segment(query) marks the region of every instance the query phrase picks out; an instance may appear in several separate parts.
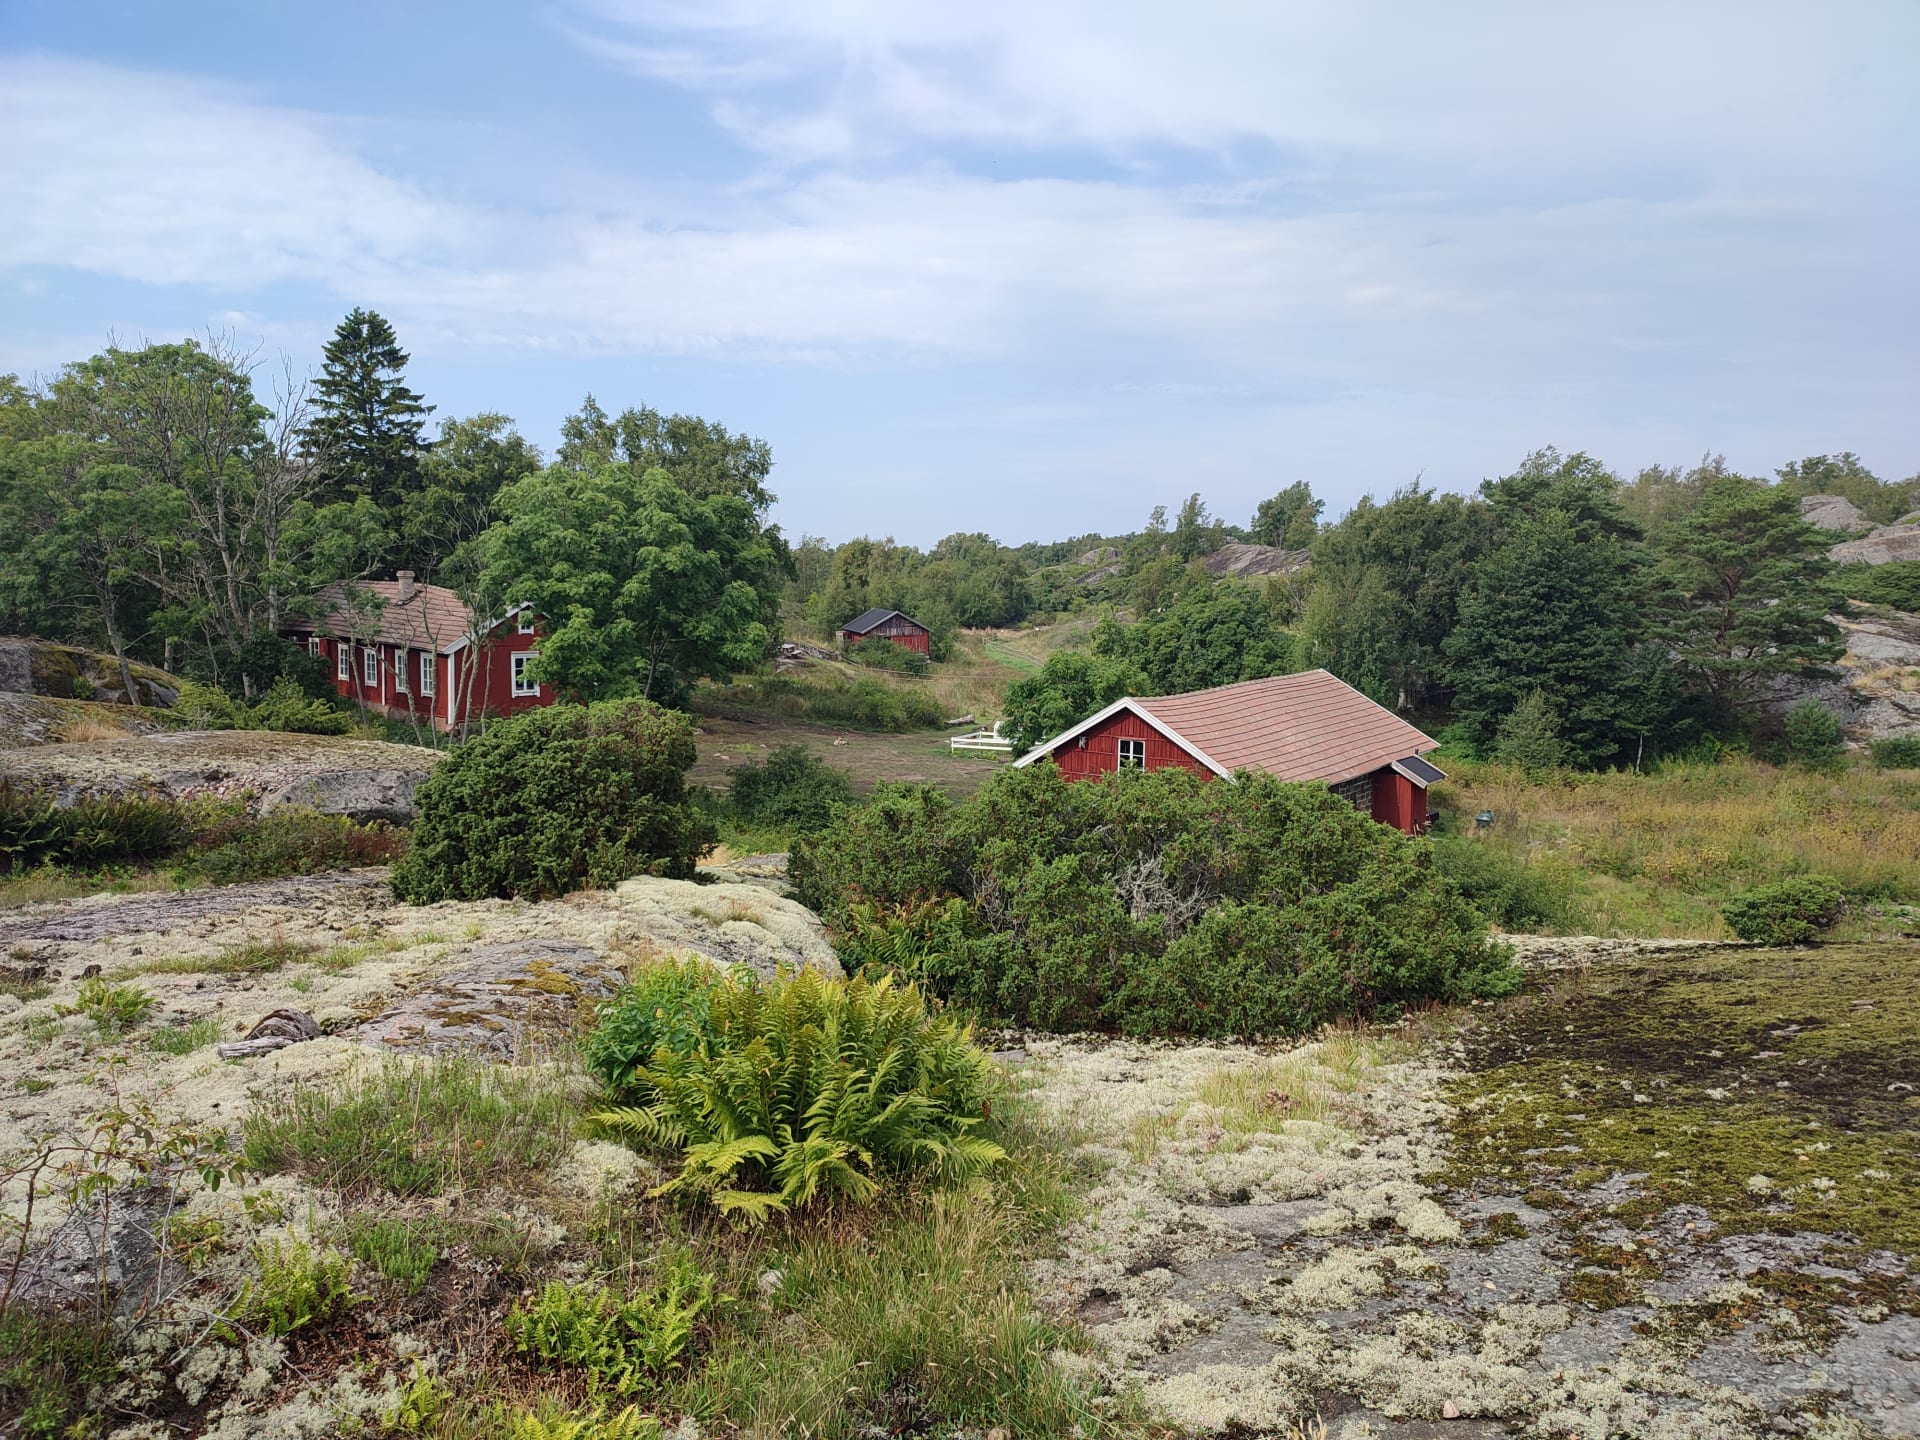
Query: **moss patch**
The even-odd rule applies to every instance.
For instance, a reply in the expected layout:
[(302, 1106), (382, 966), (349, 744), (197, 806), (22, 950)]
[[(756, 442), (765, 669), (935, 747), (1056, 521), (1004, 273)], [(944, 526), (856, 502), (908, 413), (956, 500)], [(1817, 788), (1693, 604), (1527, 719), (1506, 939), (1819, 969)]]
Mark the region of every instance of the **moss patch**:
[[(1630, 1303), (1641, 1284), (1665, 1273), (1663, 1245), (1704, 1243), (1710, 1235), (1818, 1235), (1818, 1259), (1844, 1268), (1881, 1249), (1920, 1262), (1920, 1112), (1920, 990), (1920, 946), (1864, 943), (1813, 950), (1711, 952), (1614, 965), (1550, 979), (1494, 1009), (1463, 1038), (1473, 1072), (1451, 1088), (1457, 1148), (1441, 1184), (1455, 1191), (1526, 1195), (1528, 1203), (1554, 1212), (1562, 1255), (1572, 1264), (1566, 1298), (1593, 1305)], [(1920, 1310), (1920, 1280), (1806, 1283), (1799, 1271), (1762, 1272), (1752, 1282), (1800, 1317), (1806, 1337), (1818, 1344), (1832, 1333), (1821, 1317), (1835, 1305)], [(1677, 1205), (1707, 1217), (1675, 1239), (1652, 1234)]]

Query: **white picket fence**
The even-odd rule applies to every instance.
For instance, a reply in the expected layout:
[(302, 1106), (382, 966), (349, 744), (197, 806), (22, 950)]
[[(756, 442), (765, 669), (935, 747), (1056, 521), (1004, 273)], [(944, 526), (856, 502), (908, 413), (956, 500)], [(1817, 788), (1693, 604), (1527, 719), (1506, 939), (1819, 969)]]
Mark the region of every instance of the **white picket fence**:
[(1010, 753), (1013, 747), (1012, 741), (1001, 734), (1001, 722), (996, 722), (991, 729), (976, 730), (950, 739), (950, 751), (976, 751)]

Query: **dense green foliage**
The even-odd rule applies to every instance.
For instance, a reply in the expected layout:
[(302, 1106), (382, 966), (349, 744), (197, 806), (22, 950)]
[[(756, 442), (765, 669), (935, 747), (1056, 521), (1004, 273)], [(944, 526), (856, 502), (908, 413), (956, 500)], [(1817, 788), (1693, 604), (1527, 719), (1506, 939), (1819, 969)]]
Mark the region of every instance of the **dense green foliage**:
[(278, 1338), (308, 1326), (325, 1322), (356, 1301), (350, 1285), (351, 1264), (347, 1257), (325, 1249), (317, 1250), (303, 1239), (260, 1241), (254, 1248), (255, 1275), (247, 1280), (230, 1308), (234, 1319)]
[(1507, 847), (1472, 835), (1444, 835), (1430, 841), (1436, 869), (1492, 923), (1509, 932), (1561, 931), (1575, 915), (1571, 889), (1562, 873), (1538, 864), (1531, 864)]
[(1792, 706), (1784, 717), (1782, 737), (1792, 761), (1812, 769), (1831, 769), (1841, 762), (1845, 749), (1845, 734), (1840, 718), (1818, 700), (1806, 699)]
[(1920, 614), (1920, 561), (1905, 561), (1876, 566), (1852, 565), (1841, 567), (1833, 574), (1836, 587), (1849, 598), (1869, 603), (1885, 605), (1909, 613)]
[(1152, 685), (1131, 661), (1065, 650), (1050, 655), (1040, 671), (1012, 683), (1004, 703), (1004, 728), (1018, 756), (1124, 696), (1154, 693)]
[(794, 849), (793, 872), (801, 896), (842, 933), (951, 895), (964, 902), (917, 972), (938, 994), (987, 1015), (1052, 1029), (1116, 1030), (1131, 1034), (1274, 1035), (1298, 1033), (1335, 1017), (1390, 1013), (1421, 1001), (1508, 993), (1518, 980), (1505, 953), (1487, 942), (1484, 920), (1435, 869), (1427, 845), (1379, 825), (1324, 789), (1245, 773), (1230, 784), (1204, 782), (1182, 771), (1128, 772), (1076, 784), (1043, 765), (1004, 773), (957, 806), (920, 787), (883, 787), (872, 802)]
[(818, 830), (828, 824), (837, 810), (853, 800), (852, 782), (847, 772), (832, 767), (802, 744), (775, 747), (763, 762), (749, 762), (730, 770), (729, 802), (735, 814), (748, 824), (805, 833)]
[(931, 666), (927, 657), (884, 636), (869, 636), (848, 647), (847, 658), (855, 663), (873, 668), (884, 669), (922, 677), (929, 673)]
[(627, 1096), (634, 1069), (649, 1064), (656, 1050), (664, 1047), (672, 1054), (691, 1054), (710, 1036), (709, 1001), (716, 979), (712, 965), (698, 957), (680, 960), (668, 959), (639, 968), (629, 985), (599, 1008), (594, 1027), (582, 1041), (582, 1055), (589, 1071), (616, 1097)]
[(590, 1391), (607, 1391), (622, 1397), (650, 1390), (682, 1365), (697, 1323), (713, 1301), (713, 1281), (683, 1259), (660, 1267), (664, 1272), (655, 1286), (624, 1297), (604, 1287), (573, 1286), (560, 1281), (549, 1282), (534, 1299), (517, 1303), (505, 1319), (505, 1330), (517, 1349), (543, 1363), (582, 1371)]
[(495, 897), (546, 898), (646, 873), (686, 879), (717, 836), (686, 794), (685, 775), (695, 758), (691, 719), (643, 700), (545, 707), (491, 726), (439, 764), (419, 789), (410, 847), (391, 875), (395, 895), (412, 903)]
[(1920, 735), (1908, 735), (1871, 741), (1870, 750), (1873, 763), (1879, 769), (1920, 769)]
[(1132, 693), (1151, 695), (1177, 693), (1293, 672), (1299, 668), (1295, 638), (1285, 629), (1267, 594), (1239, 580), (1201, 581), (1180, 586), (1162, 607), (1145, 615), (1134, 625), (1104, 624), (1096, 636), (1095, 651), (1098, 656), (1130, 665), (1145, 680), (1146, 688)]
[[(617, 1001), (608, 1019), (623, 1034), (621, 1056), (651, 1037), (652, 1054), (634, 1060), (611, 1090), (617, 1104), (595, 1116), (607, 1129), (680, 1160), (680, 1173), (659, 1192), (687, 1194), (747, 1222), (837, 1196), (861, 1204), (877, 1198), (887, 1178), (925, 1172), (955, 1182), (1005, 1158), (1001, 1147), (973, 1132), (981, 1125), (992, 1065), (963, 1025), (930, 1009), (916, 988), (879, 980), (830, 980), (811, 970), (766, 982), (740, 970), (711, 978), (699, 1027), (670, 1020), (650, 986)], [(601, 1074), (621, 1074), (613, 1045), (594, 1050)], [(685, 971), (670, 977), (668, 988), (685, 984)], [(657, 1012), (649, 1030), (647, 1007)]]
[(391, 323), (380, 315), (357, 307), (340, 322), (324, 349), (322, 370), (316, 382), (316, 413), (305, 431), (308, 445), (325, 459), (322, 472), (323, 494), (330, 500), (368, 499), (389, 515), (398, 515), (420, 488), (421, 459), (428, 445), (423, 433), (426, 416), (433, 408), (404, 383), (404, 371), (410, 357), (401, 347)]
[(1809, 944), (1836, 925), (1845, 913), (1845, 896), (1836, 883), (1824, 876), (1804, 876), (1757, 887), (1731, 897), (1721, 911), (1729, 927), (1743, 940), (1771, 946)]

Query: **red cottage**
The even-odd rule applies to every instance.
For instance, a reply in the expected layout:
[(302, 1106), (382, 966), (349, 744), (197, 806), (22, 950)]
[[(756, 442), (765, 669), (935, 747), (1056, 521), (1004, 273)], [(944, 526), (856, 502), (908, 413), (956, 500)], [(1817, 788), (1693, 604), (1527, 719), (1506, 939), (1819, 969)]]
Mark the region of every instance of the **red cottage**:
[[(539, 632), (532, 613), (519, 606), (499, 620), (479, 622), (453, 592), (440, 586), (417, 584), (412, 571), (399, 571), (397, 579), (330, 587), (319, 593), (321, 614), (315, 618), (284, 621), (281, 635), (329, 661), (338, 693), (397, 719), (421, 718), (442, 732), (483, 716), (501, 716), (553, 703), (554, 690), (532, 682), (525, 669), (538, 652)], [(376, 615), (351, 603), (359, 595), (373, 595), (386, 602)]]
[(924, 656), (930, 656), (930, 631), (927, 627), (896, 610), (872, 609), (847, 623), (838, 633), (841, 646), (848, 647), (860, 641), (876, 637), (889, 639)]
[(1016, 761), (1022, 767), (1050, 757), (1068, 778), (1090, 778), (1121, 768), (1157, 769), (1179, 765), (1206, 777), (1230, 778), (1237, 769), (1264, 770), (1286, 781), (1319, 781), (1381, 822), (1415, 835), (1428, 827), (1427, 787), (1446, 776), (1420, 756), (1437, 747), (1437, 742), (1322, 669), (1171, 696), (1121, 699)]

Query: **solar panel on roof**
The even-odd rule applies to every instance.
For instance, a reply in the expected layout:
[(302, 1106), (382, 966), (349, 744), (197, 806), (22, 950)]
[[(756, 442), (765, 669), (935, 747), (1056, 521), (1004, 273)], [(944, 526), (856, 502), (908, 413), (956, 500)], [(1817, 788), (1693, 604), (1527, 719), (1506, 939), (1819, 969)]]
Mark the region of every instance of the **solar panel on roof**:
[(1393, 762), (1392, 768), (1408, 778), (1423, 786), (1429, 786), (1447, 778), (1445, 773), (1417, 754)]

